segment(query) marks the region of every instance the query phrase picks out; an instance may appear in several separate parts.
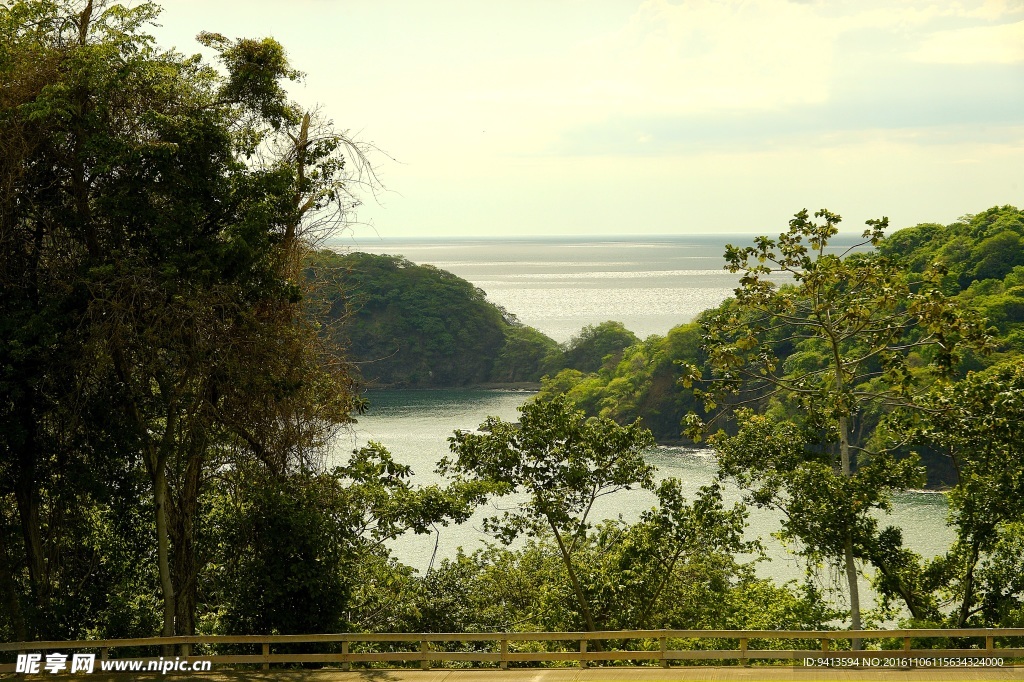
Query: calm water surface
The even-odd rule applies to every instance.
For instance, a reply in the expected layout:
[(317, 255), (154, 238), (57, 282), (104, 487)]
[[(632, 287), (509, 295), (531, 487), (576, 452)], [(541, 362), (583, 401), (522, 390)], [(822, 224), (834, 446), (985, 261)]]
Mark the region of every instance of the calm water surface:
[[(337, 457), (372, 440), (385, 444), (397, 460), (412, 466), (417, 484), (444, 483), (435, 470), (437, 462), (449, 453), (447, 439), (455, 429), (472, 430), (488, 416), (496, 416), (506, 420), (517, 420), (517, 408), (532, 394), (523, 392), (472, 390), (391, 390), (370, 392), (371, 410), (339, 444)], [(901, 527), (908, 546), (928, 557), (944, 552), (954, 537), (945, 522), (946, 502), (944, 495), (930, 492), (907, 492), (896, 497), (893, 513), (885, 523)], [(466, 524), (438, 529), (438, 533), (428, 536), (406, 535), (391, 544), (397, 558), (421, 571), (445, 557), (452, 557), (460, 546), (469, 551), (482, 547), (490, 538), (481, 531), (482, 519), (498, 510), (501, 504), (499, 500), (494, 507), (482, 509)], [(648, 461), (657, 467), (659, 478), (677, 476), (691, 495), (701, 486), (711, 482), (716, 472), (715, 460), (707, 451), (660, 446), (648, 453)], [(751, 508), (747, 536), (762, 538), (772, 561), (759, 564), (758, 571), (762, 576), (785, 580), (802, 578), (802, 567), (771, 534), (779, 530), (779, 515), (773, 512)], [(628, 520), (635, 519), (655, 502), (653, 495), (644, 491), (626, 491), (607, 497), (596, 511), (601, 518), (612, 518), (619, 514)], [(735, 487), (726, 487), (726, 500), (739, 501), (740, 493)]]
[[(330, 248), (403, 256), (417, 264), (430, 264), (458, 275), (484, 290), (489, 300), (517, 315), (521, 321), (536, 328), (560, 342), (568, 340), (584, 326), (611, 320), (621, 321), (642, 339), (651, 334), (662, 334), (731, 296), (739, 278), (723, 269), (725, 244), (751, 245), (753, 235), (695, 235), (682, 237), (664, 236), (613, 241), (588, 239), (460, 240), (443, 241), (429, 240), (340, 239), (329, 243)], [(860, 240), (841, 234), (830, 250), (839, 253)]]
[[(559, 341), (567, 340), (585, 326), (614, 318), (639, 335), (662, 334), (731, 296), (738, 277), (722, 269), (724, 244), (750, 245), (751, 235), (711, 236), (635, 238), (628, 240), (546, 239), (512, 240), (350, 240), (331, 243), (331, 248), (401, 255), (416, 263), (428, 263), (450, 271), (484, 289), (489, 299)], [(444, 483), (434, 470), (439, 459), (449, 454), (447, 439), (455, 429), (474, 429), (489, 415), (516, 421), (518, 408), (531, 394), (520, 392), (468, 390), (382, 391), (370, 393), (371, 409), (338, 443), (335, 456), (339, 458), (372, 439), (383, 443), (400, 461), (412, 466), (417, 484)], [(945, 523), (946, 501), (943, 495), (923, 491), (900, 494), (886, 523), (901, 527), (908, 546), (928, 557), (944, 552), (954, 537)], [(469, 551), (482, 547), (489, 538), (481, 531), (482, 519), (498, 510), (482, 509), (465, 525), (441, 528), (430, 536), (404, 536), (391, 544), (397, 558), (421, 571), (462, 547)], [(676, 476), (690, 493), (713, 480), (716, 470), (715, 460), (705, 451), (660, 446), (647, 455), (661, 477)], [(800, 579), (803, 573), (800, 565), (771, 534), (779, 530), (779, 515), (769, 511), (750, 509), (748, 536), (762, 538), (771, 560), (758, 565), (760, 575), (781, 580)], [(627, 491), (603, 499), (597, 515), (607, 518), (620, 514), (627, 520), (635, 519), (655, 501), (646, 491)], [(834, 242), (832, 252), (843, 252), (858, 239), (845, 235)], [(739, 500), (740, 491), (727, 487), (727, 500)]]

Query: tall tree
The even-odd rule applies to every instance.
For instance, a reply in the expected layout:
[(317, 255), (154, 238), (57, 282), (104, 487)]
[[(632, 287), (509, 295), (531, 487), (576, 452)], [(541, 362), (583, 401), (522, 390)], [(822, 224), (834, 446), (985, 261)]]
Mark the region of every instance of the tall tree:
[[(755, 502), (782, 505), (789, 515), (789, 528), (808, 546), (843, 566), (848, 587), (852, 630), (861, 629), (857, 560), (868, 558), (875, 533), (870, 509), (888, 507), (888, 490), (899, 489), (914, 480), (910, 462), (897, 462), (889, 451), (870, 452), (853, 443), (858, 421), (877, 411), (908, 403), (922, 385), (923, 366), (942, 377), (955, 365), (961, 341), (984, 343), (984, 328), (943, 294), (940, 270), (930, 269), (919, 282), (911, 283), (898, 263), (866, 250), (883, 242), (888, 219), (870, 220), (862, 242), (837, 255), (827, 250), (841, 217), (824, 209), (815, 213), (815, 223), (805, 210), (797, 213), (778, 240), (760, 236), (752, 247), (726, 247), (727, 269), (741, 276), (734, 303), (704, 320), (704, 345), (713, 374), (698, 393), (712, 410), (721, 399), (732, 405), (768, 405), (772, 399), (798, 406), (802, 424), (774, 427), (763, 417), (740, 413), (741, 432), (733, 438), (721, 436), (714, 442), (725, 471), (752, 489)], [(689, 431), (696, 436), (707, 426), (693, 413), (687, 417)], [(700, 379), (700, 370), (693, 365), (684, 377), (684, 386)], [(790, 358), (784, 364), (778, 359), (783, 349)]]
[(1019, 590), (1012, 587), (1012, 574), (1022, 559), (1011, 555), (1019, 549), (1021, 525), (1024, 521), (1024, 445), (1017, 426), (1024, 421), (1024, 363), (1019, 358), (978, 373), (970, 373), (962, 382), (938, 387), (921, 398), (917, 414), (904, 414), (895, 426), (919, 446), (929, 446), (950, 459), (957, 478), (948, 496), (950, 522), (956, 533), (955, 543), (946, 554), (927, 562), (908, 555), (894, 557), (900, 576), (881, 582), (882, 593), (923, 602), (930, 598), (937, 603), (943, 594), (952, 608), (931, 610), (932, 620), (945, 619), (952, 627), (1000, 627), (1016, 621), (1022, 608)]
[(600, 629), (578, 571), (575, 554), (591, 527), (591, 512), (597, 499), (633, 487), (653, 488), (653, 468), (643, 461), (642, 451), (654, 444), (651, 434), (637, 423), (622, 427), (607, 419), (588, 420), (563, 397), (557, 397), (547, 403), (531, 402), (520, 408), (522, 415), (518, 425), (491, 418), (481, 425), (480, 433), (458, 432), (450, 439), (456, 460), (442, 459), (439, 471), (488, 484), (497, 496), (524, 492), (528, 498), (500, 516), (485, 520), (485, 527), (507, 543), (522, 534), (533, 536), (550, 531), (557, 545), (586, 627), (591, 631)]
[[(483, 491), (497, 497), (518, 494), (521, 499), (502, 515), (484, 520), (484, 526), (507, 544), (520, 535), (553, 539), (584, 625), (590, 631), (606, 628), (605, 610), (616, 602), (621, 609), (614, 619), (641, 627), (650, 620), (655, 607), (674, 578), (674, 571), (698, 552), (720, 555), (743, 550), (742, 535), (745, 513), (741, 508), (725, 509), (717, 485), (702, 489), (692, 505), (683, 498), (678, 480), (670, 479), (654, 484), (654, 467), (644, 460), (644, 450), (653, 445), (653, 436), (637, 422), (622, 427), (610, 419), (588, 418), (562, 395), (545, 402), (534, 401), (522, 406), (519, 425), (489, 417), (478, 433), (458, 432), (449, 440), (456, 459), (441, 461), (440, 470), (484, 487)], [(609, 522), (594, 534), (595, 505), (602, 497), (633, 488), (645, 488), (655, 493), (660, 503), (633, 525)], [(594, 544), (617, 545), (623, 552), (609, 562), (618, 566), (599, 568), (594, 561)]]
[[(142, 29), (158, 15), (151, 3), (130, 8), (99, 2), (33, 0), (0, 9), (0, 25), (6, 38), (2, 55), (4, 140), (2, 225), (4, 277), (2, 415), (6, 461), (0, 480), (17, 501), (28, 572), (37, 609), (45, 610), (53, 568), (48, 562), (43, 516), (53, 479), (67, 469), (68, 460), (124, 453), (125, 466), (143, 466), (150, 481), (165, 634), (192, 634), (195, 624), (199, 503), (211, 473), (238, 456), (254, 457), (279, 473), (313, 462), (334, 429), (359, 407), (346, 366), (325, 347), (304, 314), (297, 265), (303, 249), (303, 229), (313, 212), (346, 206), (340, 136), (310, 133), (310, 119), (287, 100), (281, 82), (297, 77), (280, 45), (271, 39), (231, 41), (208, 33), (201, 39), (217, 49), (228, 72), (222, 77), (199, 59), (157, 49)], [(82, 418), (97, 412), (101, 400), (109, 412), (96, 424)], [(289, 139), (293, 153), (275, 153), (281, 139)]]

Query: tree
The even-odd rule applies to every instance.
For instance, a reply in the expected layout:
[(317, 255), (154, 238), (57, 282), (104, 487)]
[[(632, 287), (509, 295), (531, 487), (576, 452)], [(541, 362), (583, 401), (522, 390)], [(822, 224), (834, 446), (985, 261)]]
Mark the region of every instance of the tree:
[[(228, 73), (222, 77), (198, 58), (158, 50), (142, 29), (158, 15), (154, 4), (127, 8), (98, 1), (17, 2), (0, 10), (4, 85), (0, 113), (3, 123), (2, 200), (3, 345), (0, 349), (0, 414), (4, 462), (2, 500), (15, 499), (36, 623), (52, 623), (51, 589), (69, 562), (59, 550), (66, 519), (89, 519), (96, 508), (60, 496), (61, 477), (76, 470), (144, 470), (149, 485), (164, 634), (192, 634), (195, 626), (200, 505), (212, 474), (242, 459), (254, 459), (277, 473), (314, 466), (332, 432), (359, 408), (346, 363), (323, 344), (305, 317), (296, 266), (304, 249), (305, 229), (332, 206), (345, 214), (343, 136), (315, 133), (313, 121), (286, 98), (281, 82), (298, 76), (274, 40), (231, 40), (209, 33), (202, 40), (219, 52)], [(0, 591), (21, 578), (8, 560), (0, 560)], [(113, 504), (98, 494), (89, 503)], [(0, 549), (10, 557), (8, 534)]]
[(607, 321), (597, 325), (589, 325), (584, 328), (566, 344), (564, 352), (564, 363), (567, 367), (589, 373), (598, 371), (603, 367), (608, 356), (613, 356), (611, 360), (612, 366), (617, 363), (624, 349), (639, 342), (639, 339), (620, 322), (614, 321)]
[[(972, 373), (956, 384), (941, 386), (921, 397), (917, 413), (904, 415), (896, 426), (917, 445), (931, 447), (951, 460), (957, 479), (948, 496), (950, 521), (957, 533), (954, 544), (947, 554), (923, 565), (917, 557), (906, 557), (904, 568), (911, 580), (922, 586), (922, 591), (944, 591), (954, 606), (949, 619), (952, 627), (1005, 626), (1023, 613), (1020, 594), (1009, 578), (1020, 562), (1011, 555), (1019, 548), (1024, 512), (1024, 448), (1018, 425), (1024, 421), (1024, 363), (1017, 359), (978, 373)], [(894, 593), (898, 585), (882, 584), (887, 593)]]
[(588, 414), (611, 418), (621, 424), (641, 417), (645, 426), (652, 431), (659, 442), (678, 440), (680, 422), (689, 411), (700, 408), (692, 395), (678, 391), (678, 380), (682, 374), (682, 363), (701, 363), (699, 323), (693, 322), (674, 327), (664, 336), (653, 335), (623, 350), (617, 364), (598, 374), (585, 375), (578, 370), (566, 369), (551, 377), (544, 377), (538, 398), (543, 400), (557, 394), (565, 394)]
[(534, 536), (549, 531), (556, 543), (586, 627), (592, 631), (599, 629), (578, 573), (574, 555), (591, 527), (590, 516), (595, 501), (602, 497), (635, 487), (653, 487), (653, 468), (643, 461), (642, 451), (654, 444), (650, 433), (637, 424), (621, 427), (610, 420), (588, 420), (564, 398), (556, 398), (548, 403), (529, 402), (520, 408), (521, 418), (519, 426), (491, 417), (481, 425), (480, 433), (456, 432), (450, 440), (456, 460), (444, 459), (439, 465), (439, 472), (487, 483), (499, 497), (522, 491), (529, 498), (502, 515), (485, 520), (485, 528), (507, 543), (522, 534)]
[(402, 570), (389, 565), (385, 543), (407, 532), (426, 533), (437, 525), (465, 521), (472, 512), (471, 491), (464, 487), (412, 486), (412, 469), (394, 461), (388, 450), (376, 442), (354, 452), (348, 463), (329, 472), (296, 472), (281, 476), (262, 467), (236, 468), (230, 475), (229, 486), (219, 494), (215, 514), (223, 563), (217, 572), (225, 631), (242, 635), (254, 632), (292, 634), (337, 631), (352, 628), (366, 629), (377, 624), (368, 601), (389, 602), (394, 595), (383, 594), (384, 586), (374, 590), (373, 583), (391, 579)]
[[(669, 479), (656, 486), (653, 467), (644, 461), (643, 452), (654, 444), (651, 434), (636, 422), (622, 427), (609, 419), (588, 418), (562, 395), (547, 402), (530, 402), (521, 407), (521, 419), (518, 425), (491, 418), (481, 425), (480, 433), (458, 432), (449, 440), (456, 460), (443, 459), (438, 470), (484, 486), (495, 497), (517, 494), (525, 497), (502, 515), (484, 520), (484, 526), (506, 544), (521, 535), (553, 541), (584, 625), (590, 631), (603, 629), (609, 621), (626, 619), (640, 627), (650, 619), (654, 606), (672, 581), (675, 569), (697, 553), (726, 554), (741, 549), (744, 512), (740, 509), (724, 510), (718, 488), (704, 489), (692, 507), (684, 501), (678, 481)], [(592, 517), (595, 502), (604, 496), (639, 486), (656, 492), (660, 503), (634, 524), (608, 522), (594, 535)], [(621, 552), (595, 551), (595, 543), (605, 543)]]
[[(647, 510), (632, 524), (616, 518), (599, 523), (574, 555), (597, 622), (607, 630), (666, 629), (765, 629), (822, 627), (835, 616), (827, 611), (811, 589), (797, 591), (754, 576), (753, 564), (739, 564), (734, 553), (751, 549), (741, 539), (744, 515), (741, 509), (725, 509), (713, 485), (700, 491), (691, 505), (681, 501)], [(513, 630), (570, 631), (580, 628), (579, 609), (557, 545), (550, 532), (534, 537), (514, 548), (493, 544), (470, 555), (460, 553), (423, 577), (425, 599), (415, 629), (430, 632), (466, 632)]]
[(495, 361), (491, 377), (494, 382), (506, 382), (539, 381), (541, 377), (556, 370), (561, 363), (561, 350), (555, 341), (532, 327), (515, 322), (505, 328), (505, 342)]
[[(719, 435), (713, 442), (725, 472), (751, 488), (754, 502), (781, 506), (788, 515), (787, 528), (815, 552), (844, 566), (849, 593), (852, 630), (861, 629), (857, 560), (869, 558), (876, 533), (870, 510), (887, 508), (889, 492), (914, 481), (913, 462), (897, 462), (890, 451), (870, 451), (854, 443), (860, 420), (877, 418), (879, 411), (910, 403), (927, 376), (946, 376), (957, 361), (960, 342), (984, 343), (984, 328), (942, 293), (942, 269), (931, 269), (913, 286), (898, 263), (873, 252), (857, 252), (883, 243), (887, 219), (870, 220), (863, 241), (839, 256), (827, 252), (829, 240), (837, 234), (840, 217), (823, 209), (814, 214), (824, 222), (813, 223), (806, 210), (798, 212), (778, 240), (759, 236), (752, 247), (726, 247), (727, 269), (742, 274), (734, 303), (703, 320), (704, 348), (713, 371), (706, 388), (697, 390), (710, 411), (724, 398), (732, 405), (769, 405), (771, 401), (791, 403), (801, 416), (800, 424), (773, 424), (769, 417), (740, 412), (738, 436)], [(686, 420), (695, 437), (707, 426), (693, 413)], [(685, 386), (702, 378), (699, 369), (691, 364), (683, 380)]]

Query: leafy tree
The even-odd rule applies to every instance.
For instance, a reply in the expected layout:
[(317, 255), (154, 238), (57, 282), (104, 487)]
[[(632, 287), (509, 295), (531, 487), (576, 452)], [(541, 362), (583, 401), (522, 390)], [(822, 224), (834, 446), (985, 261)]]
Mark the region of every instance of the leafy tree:
[[(826, 628), (834, 617), (813, 589), (774, 585), (773, 581), (755, 578), (752, 565), (739, 565), (730, 553), (710, 546), (684, 553), (668, 570), (647, 554), (647, 546), (641, 539), (652, 529), (645, 521), (632, 528), (620, 521), (603, 522), (579, 549), (577, 561), (585, 567), (597, 620), (609, 630), (628, 630), (651, 626), (672, 629), (739, 629)], [(571, 631), (580, 628), (578, 608), (557, 546), (549, 532), (527, 540), (523, 546), (513, 549), (493, 544), (468, 556), (462, 552), (422, 578), (424, 601), (415, 629), (430, 632), (519, 631)]]
[[(915, 466), (912, 461), (896, 462), (891, 452), (857, 449), (851, 444), (859, 420), (889, 406), (910, 403), (922, 379), (914, 364), (926, 365), (937, 377), (947, 374), (957, 361), (960, 340), (983, 343), (983, 328), (942, 293), (942, 272), (926, 271), (920, 282), (912, 286), (899, 264), (876, 253), (856, 253), (843, 257), (825, 252), (829, 241), (838, 231), (839, 216), (824, 210), (814, 214), (824, 222), (813, 223), (806, 210), (798, 213), (778, 240), (760, 236), (752, 247), (726, 247), (727, 269), (742, 274), (734, 303), (704, 319), (704, 346), (712, 372), (707, 389), (697, 391), (711, 410), (719, 399), (738, 400), (739, 404), (763, 404), (772, 398), (794, 404), (801, 416), (800, 423), (778, 424), (749, 412), (739, 413), (740, 433), (732, 438), (720, 436), (713, 441), (725, 472), (751, 488), (755, 503), (781, 505), (790, 517), (787, 528), (813, 551), (844, 566), (849, 592), (852, 630), (861, 629), (857, 560), (870, 558), (876, 532), (870, 510), (887, 508), (889, 492), (912, 483)], [(887, 219), (869, 221), (860, 248), (883, 243)], [(689, 431), (697, 436), (706, 426), (695, 414), (687, 418)], [(683, 381), (688, 385), (701, 377), (700, 370), (692, 365)], [(777, 284), (780, 273), (792, 283)], [(780, 349), (790, 357), (785, 363), (780, 360)]]
[[(973, 373), (957, 384), (943, 386), (921, 398), (919, 414), (905, 415), (898, 427), (918, 444), (928, 446), (944, 454), (951, 462), (958, 478), (948, 495), (950, 522), (956, 532), (956, 541), (946, 555), (925, 563), (919, 557), (903, 556), (902, 567), (910, 583), (917, 586), (919, 601), (927, 598), (929, 592), (944, 593), (954, 607), (948, 621), (954, 627), (997, 626), (1018, 620), (1022, 611), (1021, 592), (1009, 577), (1020, 563), (1012, 554), (1020, 548), (1020, 528), (1024, 520), (1024, 447), (1017, 425), (1024, 421), (1024, 364), (1018, 359), (979, 373)], [(893, 595), (901, 585), (883, 583), (885, 594)], [(941, 611), (936, 608), (932, 618), (939, 620)]]
[(975, 280), (991, 278), (1001, 279), (1014, 267), (1021, 264), (1020, 257), (1019, 240), (1024, 234), (1024, 212), (1013, 206), (994, 206), (975, 215), (967, 215), (947, 226), (928, 223), (901, 230), (879, 245), (879, 251), (884, 255), (902, 259), (914, 273), (923, 273), (937, 260), (943, 260), (950, 273), (945, 281), (947, 293), (953, 294), (960, 289), (965, 289)]
[(566, 366), (584, 372), (596, 372), (604, 366), (608, 356), (612, 356), (612, 367), (617, 362), (624, 349), (638, 342), (640, 340), (619, 321), (607, 321), (597, 325), (589, 325), (583, 328), (580, 333), (567, 343), (564, 350), (564, 362)]
[(674, 327), (664, 337), (653, 335), (624, 349), (615, 367), (597, 374), (585, 375), (577, 369), (567, 369), (543, 380), (539, 399), (546, 400), (555, 395), (565, 394), (588, 414), (611, 418), (621, 424), (640, 418), (660, 442), (679, 440), (679, 423), (688, 412), (702, 409), (692, 395), (677, 391), (678, 380), (682, 377), (684, 364), (703, 364), (703, 358), (700, 346), (700, 325), (695, 322)]
[(480, 433), (457, 432), (450, 440), (456, 460), (443, 459), (438, 471), (487, 484), (500, 496), (524, 491), (528, 499), (503, 515), (486, 520), (483, 526), (507, 543), (524, 533), (531, 536), (548, 530), (557, 544), (579, 608), (589, 630), (599, 630), (572, 556), (590, 528), (590, 513), (596, 499), (634, 486), (653, 487), (653, 469), (643, 461), (642, 451), (654, 444), (651, 435), (637, 424), (621, 427), (610, 420), (589, 421), (563, 397), (547, 403), (530, 402), (520, 408), (520, 424), (516, 425), (491, 417), (481, 425)]
[(237, 508), (225, 510), (222, 552), (226, 562), (221, 569), (224, 592), (219, 597), (224, 611), (221, 627), (228, 633), (302, 634), (312, 632), (336, 632), (344, 629), (346, 609), (352, 587), (348, 579), (354, 558), (348, 550), (350, 530), (345, 522), (349, 512), (330, 479), (301, 474), (280, 478), (257, 474), (253, 481), (245, 486), (245, 496)]
[(502, 382), (540, 381), (541, 377), (557, 369), (561, 363), (561, 350), (556, 341), (531, 327), (517, 323), (508, 326), (505, 331), (505, 342), (495, 361), (492, 373), (492, 380)]
[[(982, 257), (978, 249), (989, 239), (1012, 241), (1024, 234), (1024, 219), (1020, 210), (1012, 206), (1002, 206), (964, 217), (949, 226), (927, 223), (899, 230), (876, 245), (879, 254), (903, 267), (910, 286), (917, 286), (932, 264), (943, 263), (929, 275), (946, 296), (956, 296), (964, 307), (973, 309), (997, 329), (995, 352), (985, 354), (964, 346), (953, 376), (960, 377), (999, 363), (1024, 351), (1024, 309), (1020, 287), (1024, 282), (1024, 266), (1016, 265), (999, 278), (979, 279), (974, 269)], [(715, 308), (702, 313), (698, 321), (674, 328), (664, 337), (650, 337), (624, 351), (616, 365), (593, 374), (565, 370), (544, 382), (542, 397), (566, 392), (588, 414), (610, 417), (623, 424), (641, 416), (660, 442), (671, 442), (679, 438), (678, 422), (691, 410), (708, 419), (691, 393), (676, 390), (683, 366), (696, 365), (705, 373), (712, 372), (700, 347), (700, 319), (716, 315), (730, 316), (736, 305), (731, 298)], [(823, 347), (783, 341), (783, 333), (774, 351), (785, 371), (809, 370), (822, 361)], [(851, 448), (872, 447), (878, 423), (887, 410), (877, 406), (860, 414), (851, 436)], [(918, 448), (930, 485), (952, 485), (956, 477), (946, 460), (927, 447)], [(800, 407), (791, 401), (772, 405), (772, 414), (800, 419)], [(910, 364), (927, 364), (930, 357), (919, 352), (910, 354)], [(1014, 249), (1007, 248), (1003, 255), (1006, 268), (1016, 258)], [(726, 413), (722, 426), (734, 433), (735, 426)]]
[[(651, 621), (655, 608), (679, 567), (701, 554), (727, 554), (745, 547), (741, 541), (744, 515), (741, 509), (724, 510), (718, 488), (705, 489), (691, 506), (683, 500), (678, 481), (670, 479), (655, 486), (652, 467), (643, 460), (643, 451), (654, 443), (650, 433), (635, 423), (623, 427), (608, 419), (588, 419), (565, 398), (558, 396), (547, 402), (532, 402), (522, 406), (519, 426), (489, 417), (478, 433), (458, 432), (449, 440), (456, 460), (442, 460), (439, 471), (486, 485), (493, 496), (520, 495), (522, 499), (502, 515), (485, 520), (484, 526), (507, 544), (520, 535), (548, 539), (554, 544), (582, 622), (588, 630), (604, 629), (612, 622), (634, 622), (638, 628)], [(603, 525), (595, 536), (591, 519), (596, 500), (636, 486), (656, 491), (660, 504), (631, 525), (611, 522)]]
[(293, 634), (336, 631), (349, 628), (372, 629), (396, 625), (394, 613), (381, 614), (382, 610), (408, 608), (415, 603), (416, 593), (404, 595), (406, 604), (395, 604), (394, 587), (411, 584), (410, 569), (393, 564), (384, 543), (408, 532), (427, 533), (437, 525), (464, 522), (471, 514), (476, 485), (414, 487), (411, 483), (412, 469), (399, 463), (377, 442), (355, 451), (347, 464), (325, 473), (301, 472), (278, 475), (262, 467), (235, 470), (230, 488), (219, 495), (216, 516), (222, 560), (216, 579), (220, 586), (218, 598), (224, 612), (219, 628), (230, 633), (274, 633)]
[[(345, 364), (320, 343), (298, 306), (302, 293), (294, 268), (311, 211), (341, 204), (339, 141), (312, 144), (308, 119), (284, 97), (280, 81), (296, 77), (275, 40), (203, 39), (221, 55), (228, 73), (222, 78), (198, 59), (158, 50), (142, 30), (158, 13), (151, 3), (135, 7), (64, 1), (20, 1), (0, 10), (4, 83), (1, 116), (4, 123), (2, 242), (3, 273), (0, 419), (5, 466), (0, 478), (3, 509), (13, 499), (18, 512), (25, 561), (15, 563), (8, 533), (3, 536), (0, 589), (20, 591), (21, 563), (32, 598), (27, 619), (23, 602), (10, 627), (40, 632), (72, 620), (55, 617), (63, 606), (53, 600), (54, 584), (92, 585), (95, 569), (78, 565), (62, 547), (89, 536), (119, 504), (98, 475), (81, 477), (82, 495), (60, 489), (75, 472), (112, 471), (135, 486), (140, 468), (149, 482), (153, 534), (154, 558), (163, 604), (163, 634), (190, 634), (194, 629), (200, 554), (200, 504), (211, 473), (251, 457), (278, 471), (311, 463), (332, 431), (358, 407)], [(274, 146), (285, 139), (294, 153), (274, 155)]]

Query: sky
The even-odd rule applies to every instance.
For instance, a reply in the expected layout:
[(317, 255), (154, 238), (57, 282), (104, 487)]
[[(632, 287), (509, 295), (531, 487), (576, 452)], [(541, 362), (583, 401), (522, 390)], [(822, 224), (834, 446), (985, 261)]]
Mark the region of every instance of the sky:
[(295, 101), (320, 110), (338, 129), (380, 150), (372, 155), (384, 191), (364, 193), (352, 229), (357, 238), (545, 236), (616, 236), (703, 233), (779, 233), (796, 210), (826, 208), (844, 216), (843, 228), (860, 231), (866, 219), (887, 216), (895, 228), (926, 222), (946, 223), (997, 204), (1024, 206), (1024, 0), (678, 0), (165, 0), (159, 26), (150, 29), (159, 44), (189, 54), (202, 51), (193, 38), (202, 29), (234, 37), (275, 37), (305, 78), (288, 89)]

